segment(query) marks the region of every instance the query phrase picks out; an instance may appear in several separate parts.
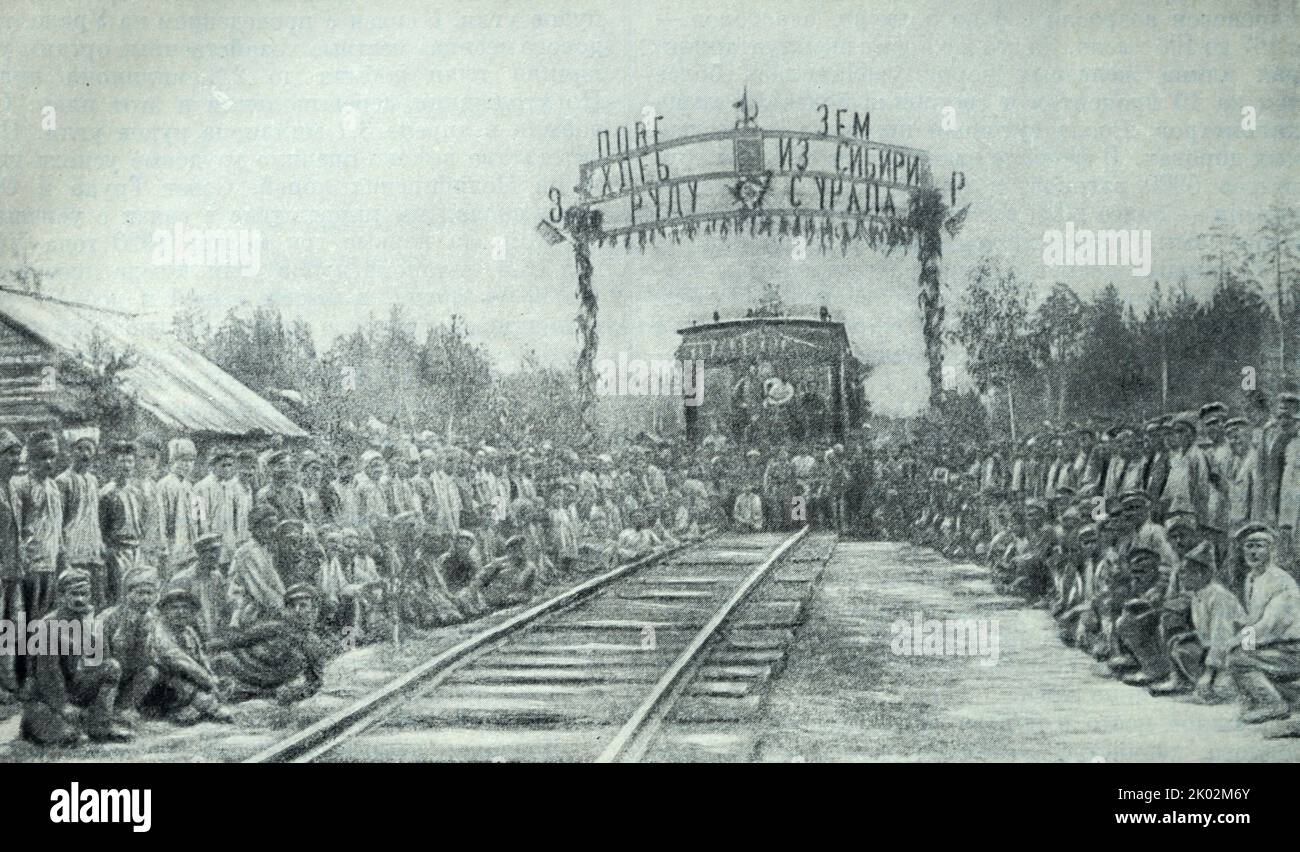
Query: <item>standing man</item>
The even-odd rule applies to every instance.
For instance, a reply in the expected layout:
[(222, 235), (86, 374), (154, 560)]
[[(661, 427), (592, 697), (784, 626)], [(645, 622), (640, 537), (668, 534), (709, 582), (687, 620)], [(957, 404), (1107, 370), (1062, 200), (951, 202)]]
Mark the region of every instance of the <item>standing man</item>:
[(143, 511), (141, 495), (135, 482), (136, 452), (135, 445), (127, 441), (117, 441), (108, 448), (113, 461), (111, 480), (101, 490), (99, 502), (100, 522), (104, 542), (107, 595), (109, 601), (115, 602), (119, 599), (122, 578), (141, 561), (141, 543), (143, 539)]
[(1184, 512), (1194, 514), (1201, 525), (1208, 523), (1209, 471), (1204, 454), (1195, 443), (1196, 433), (1196, 419), (1187, 413), (1182, 413), (1174, 418), (1168, 441), (1170, 467), (1162, 496), (1165, 514)]
[(332, 523), (340, 527), (357, 528), (361, 523), (356, 482), (354, 478), (356, 471), (353, 457), (349, 454), (340, 454), (335, 467), (335, 478), (322, 496), (325, 513)]
[(255, 502), (259, 505), (269, 505), (274, 508), (282, 520), (288, 519), (305, 520), (306, 508), (302, 490), (296, 482), (292, 455), (288, 450), (276, 449), (269, 453), (265, 459), (266, 466), (269, 472), (270, 482), (257, 492)]
[[(21, 443), (11, 431), (0, 428), (0, 618), (15, 623), (24, 617), (26, 607), (23, 596), (24, 563), (20, 546), (20, 527), (11, 482), (17, 473), (23, 448)], [(15, 655), (4, 655), (0, 660), (0, 688), (14, 695), (18, 690), (18, 675)]]
[(146, 434), (136, 438), (136, 456), (135, 473), (132, 481), (140, 497), (143, 537), (141, 542), (143, 562), (157, 566), (165, 563), (167, 551), (164, 523), (158, 496), (158, 485), (163, 447), (160, 441), (152, 435)]
[(98, 427), (89, 426), (64, 431), (64, 439), (72, 457), (69, 467), (56, 477), (63, 502), (63, 534), (66, 564), (84, 570), (91, 576), (93, 608), (98, 612), (107, 605), (108, 593), (106, 572), (103, 557), (104, 549), (99, 516), (99, 482), (90, 469), (97, 453), (100, 434)]
[(194, 488), (189, 479), (198, 453), (190, 439), (178, 438), (169, 443), (169, 473), (158, 482), (157, 499), (162, 522), (166, 553), (163, 561), (157, 566), (164, 579), (195, 558), (192, 543), (198, 534)]
[(58, 456), (58, 441), (52, 432), (39, 430), (29, 435), (26, 449), (28, 472), (13, 481), (12, 489), (18, 524), (24, 564), (24, 597), (26, 601), (28, 619), (40, 618), (53, 607), (55, 592), (54, 580), (63, 566), (63, 498), (55, 479), (55, 468)]

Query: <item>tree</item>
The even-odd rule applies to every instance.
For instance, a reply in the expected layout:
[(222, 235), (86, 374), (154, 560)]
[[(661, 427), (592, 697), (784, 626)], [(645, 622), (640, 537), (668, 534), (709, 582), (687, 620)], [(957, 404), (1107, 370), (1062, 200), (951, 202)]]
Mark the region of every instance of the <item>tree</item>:
[[(1278, 323), (1278, 368), (1283, 378), (1287, 372), (1287, 338), (1295, 332), (1284, 298), (1284, 279), (1291, 279), (1293, 288), (1297, 280), (1296, 271), (1300, 263), (1300, 252), (1295, 244), (1298, 229), (1296, 209), (1273, 201), (1256, 233), (1257, 247), (1254, 257), (1265, 273), (1271, 271), (1275, 286)], [(1258, 276), (1262, 280), (1269, 276), (1262, 274)], [(1294, 301), (1290, 314), (1295, 310)]]
[(1031, 343), (1028, 331), (1029, 301), (1032, 289), (1011, 270), (1004, 270), (996, 259), (983, 257), (969, 274), (967, 284), (958, 308), (956, 328), (949, 333), (949, 338), (962, 345), (967, 354), (967, 370), (982, 393), (993, 388), (1003, 389), (1007, 393), (1010, 433), (1014, 440), (1016, 420), (1013, 389), (1016, 378), (1032, 373)]
[(1070, 366), (1079, 353), (1084, 330), (1085, 309), (1081, 300), (1067, 284), (1056, 282), (1046, 299), (1040, 304), (1032, 319), (1030, 334), (1031, 354), (1044, 373), (1048, 411), (1052, 406), (1052, 376), (1055, 376), (1056, 390), (1055, 415), (1059, 420), (1065, 417)]

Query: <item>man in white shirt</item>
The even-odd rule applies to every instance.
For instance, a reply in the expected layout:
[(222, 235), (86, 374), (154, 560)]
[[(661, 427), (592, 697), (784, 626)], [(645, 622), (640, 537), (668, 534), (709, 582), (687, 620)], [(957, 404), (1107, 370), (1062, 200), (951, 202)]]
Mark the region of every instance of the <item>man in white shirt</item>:
[(1275, 563), (1276, 536), (1271, 527), (1261, 523), (1251, 523), (1238, 533), (1244, 561), (1249, 571), (1245, 584), (1247, 617), (1238, 636), (1237, 645), (1230, 651), (1228, 665), (1237, 688), (1246, 703), (1241, 719), (1248, 724), (1287, 718), (1290, 714), (1289, 706), (1275, 685), (1300, 679), (1300, 592), (1294, 579)]

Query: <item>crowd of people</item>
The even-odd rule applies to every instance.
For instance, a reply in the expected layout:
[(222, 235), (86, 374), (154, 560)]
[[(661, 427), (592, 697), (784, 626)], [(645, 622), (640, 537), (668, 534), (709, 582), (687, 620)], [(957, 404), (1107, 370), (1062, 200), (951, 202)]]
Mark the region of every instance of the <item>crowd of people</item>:
[(999, 589), (1052, 612), (1064, 642), (1096, 656), (1114, 676), (1161, 695), (1188, 692), (1209, 703), (1239, 698), (1250, 723), (1287, 716), (1290, 681), (1300, 676), (1300, 592), (1293, 577), (1300, 506), (1300, 396), (1287, 391), (1273, 402), (1253, 393), (1239, 416), (1220, 403), (1138, 424), (1050, 426), (1018, 442), (947, 441), (927, 450), (897, 435), (876, 435), (866, 426), (839, 437), (751, 447), (713, 428), (696, 447), (650, 437), (582, 451), (548, 441), (443, 440), (431, 432), (379, 438), (353, 449), (270, 441), (258, 448), (212, 445), (202, 458), (189, 438), (114, 440), (103, 446), (94, 426), (17, 435), (0, 429), (0, 494), (0, 618), (102, 631), (104, 659), (92, 659), (85, 644), (35, 654), (0, 653), (0, 696), (22, 703), (21, 735), (42, 745), (129, 739), (143, 717), (183, 723), (232, 719), (230, 704), (256, 697), (292, 704), (319, 691), (328, 659), (360, 644), (399, 639), (403, 629), (425, 630), (477, 619), (609, 567), (655, 554), (723, 528), (744, 532), (792, 530), (805, 524), (861, 536), (913, 540), (957, 558), (985, 560)]
[(106, 443), (94, 426), (17, 435), (0, 429), (0, 476), (8, 511), (0, 511), (0, 617), (59, 626), (101, 627), (106, 660), (91, 659), (84, 644), (43, 654), (0, 653), (0, 694), (22, 704), (22, 736), (43, 745), (130, 739), (142, 718), (164, 718), (180, 724), (231, 718), (230, 704), (255, 697), (293, 704), (319, 691), (328, 659), (356, 645), (399, 638), (403, 628), (429, 629), (474, 619), (532, 599), (554, 586), (694, 540), (719, 527), (751, 531), (842, 521), (848, 457), (840, 446), (820, 445), (815, 452), (746, 450), (715, 432), (694, 448), (649, 436), (600, 451), (579, 451), (542, 440), (509, 447), (482, 440), (441, 440), (431, 432), (376, 438), (354, 450), (317, 443), (292, 447), (277, 439), (256, 448), (211, 447), (201, 456), (192, 440), (149, 436)]
[(1285, 389), (1271, 401), (1257, 389), (1245, 396), (1238, 412), (1219, 402), (1138, 423), (1046, 427), (1018, 442), (1002, 441), (952, 454), (945, 462), (892, 472), (916, 494), (903, 517), (888, 520), (894, 537), (906, 536), (956, 558), (986, 561), (998, 589), (1051, 612), (1063, 642), (1094, 656), (1108, 674), (1158, 695), (1192, 693), (1193, 700), (1210, 703), (1240, 701), (1242, 720), (1250, 724), (1287, 717), (1300, 671), (1300, 595), (1296, 581), (1296, 536), (1300, 523), (1300, 395)]

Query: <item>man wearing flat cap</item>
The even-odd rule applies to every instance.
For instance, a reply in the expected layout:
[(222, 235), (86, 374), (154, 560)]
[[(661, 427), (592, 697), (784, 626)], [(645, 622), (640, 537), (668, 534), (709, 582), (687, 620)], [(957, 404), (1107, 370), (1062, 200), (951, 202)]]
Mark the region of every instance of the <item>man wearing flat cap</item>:
[(1300, 677), (1300, 592), (1294, 579), (1275, 563), (1276, 533), (1266, 524), (1251, 523), (1238, 532), (1243, 558), (1248, 571), (1245, 583), (1246, 617), (1228, 659), (1229, 670), (1244, 701), (1242, 721), (1253, 724), (1290, 716), (1289, 704), (1278, 691), (1277, 684), (1293, 682)]
[[(103, 627), (96, 624), (91, 603), (91, 578), (84, 570), (70, 569), (59, 575), (57, 589), (59, 605), (39, 620), (46, 623), (34, 629), (67, 640), (74, 638), (70, 630), (80, 624), (81, 643), (59, 641), (58, 647), (29, 657), (29, 692), (23, 703), (20, 734), (25, 740), (46, 745), (72, 746), (79, 743), (85, 735), (97, 741), (129, 741), (132, 733), (114, 721), (113, 712), (121, 676), (121, 666), (116, 660), (103, 658)], [(83, 652), (90, 650), (93, 635), (95, 657)]]
[(55, 578), (65, 563), (63, 548), (63, 496), (55, 480), (58, 451), (58, 440), (50, 431), (38, 430), (28, 436), (26, 451), (28, 472), (10, 482), (18, 524), (24, 567), (24, 595), (29, 620), (45, 614), (53, 605), (55, 593)]
[(1128, 564), (1126, 598), (1114, 627), (1114, 634), (1119, 653), (1107, 661), (1112, 671), (1130, 685), (1147, 686), (1161, 682), (1169, 676), (1171, 666), (1166, 643), (1160, 635), (1159, 622), (1167, 579), (1160, 571), (1160, 554), (1148, 547), (1136, 546), (1129, 549), (1127, 556)]

